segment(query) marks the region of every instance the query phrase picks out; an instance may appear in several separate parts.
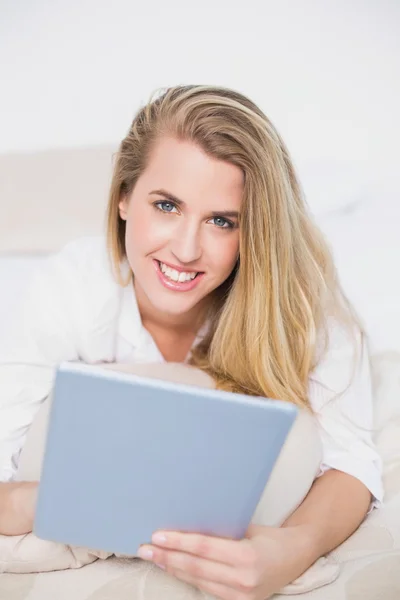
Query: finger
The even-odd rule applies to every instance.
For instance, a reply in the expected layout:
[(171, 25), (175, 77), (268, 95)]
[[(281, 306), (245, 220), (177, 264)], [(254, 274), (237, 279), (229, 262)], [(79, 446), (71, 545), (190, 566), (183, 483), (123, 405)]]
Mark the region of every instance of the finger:
[(171, 574), (180, 580), (189, 584), (200, 590), (212, 595), (214, 597), (221, 600), (232, 600), (233, 597), (236, 600), (248, 600), (248, 596), (244, 593), (234, 590), (230, 587), (222, 584), (206, 580), (197, 580), (184, 571), (177, 570), (172, 572)]
[(194, 580), (206, 580), (232, 587), (240, 587), (242, 583), (240, 576), (242, 571), (231, 566), (201, 558), (191, 554), (170, 550), (166, 550), (153, 546), (142, 546), (139, 552), (139, 556), (145, 560), (150, 560), (158, 565), (164, 566), (168, 572), (182, 571), (186, 573)]
[(251, 550), (248, 540), (233, 540), (199, 534), (176, 532), (166, 532), (156, 532), (152, 537), (153, 544), (164, 548), (192, 554), (205, 559), (218, 562), (237, 567), (247, 563), (248, 555)]

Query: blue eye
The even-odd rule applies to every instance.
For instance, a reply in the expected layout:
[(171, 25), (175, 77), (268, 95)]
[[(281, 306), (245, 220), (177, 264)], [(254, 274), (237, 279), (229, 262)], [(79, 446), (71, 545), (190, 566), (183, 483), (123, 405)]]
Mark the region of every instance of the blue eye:
[(215, 225), (219, 228), (223, 229), (224, 228), (226, 229), (230, 229), (234, 227), (234, 224), (230, 221), (222, 217), (215, 217), (211, 220), (214, 220)]
[(162, 212), (168, 213), (172, 212), (174, 208), (176, 208), (175, 204), (169, 201), (159, 201), (153, 204), (157, 207), (156, 208)]

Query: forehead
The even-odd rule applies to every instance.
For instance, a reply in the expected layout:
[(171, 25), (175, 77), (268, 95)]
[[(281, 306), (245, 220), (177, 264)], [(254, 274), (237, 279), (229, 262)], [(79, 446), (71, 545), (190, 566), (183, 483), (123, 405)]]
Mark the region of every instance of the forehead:
[(201, 204), (217, 203), (217, 207), (223, 209), (234, 207), (238, 209), (242, 199), (244, 183), (244, 176), (242, 170), (237, 166), (227, 162), (219, 160), (206, 154), (200, 147), (192, 142), (179, 140), (169, 137), (164, 137), (157, 141), (153, 149), (146, 169), (140, 178), (145, 191), (149, 192), (153, 189), (162, 188), (166, 189), (187, 203), (202, 201)]

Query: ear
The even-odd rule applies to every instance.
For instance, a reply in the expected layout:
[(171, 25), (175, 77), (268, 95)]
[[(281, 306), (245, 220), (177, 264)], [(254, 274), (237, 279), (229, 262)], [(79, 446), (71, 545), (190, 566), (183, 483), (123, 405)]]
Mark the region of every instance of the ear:
[(118, 205), (119, 207), (119, 214), (121, 219), (126, 221), (127, 219), (128, 204), (126, 196), (123, 196), (120, 201)]

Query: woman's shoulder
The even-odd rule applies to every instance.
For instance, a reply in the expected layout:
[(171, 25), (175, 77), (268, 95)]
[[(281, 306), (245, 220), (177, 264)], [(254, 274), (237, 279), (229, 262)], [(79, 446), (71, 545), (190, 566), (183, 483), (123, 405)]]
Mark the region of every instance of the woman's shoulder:
[(102, 235), (94, 237), (84, 237), (72, 240), (66, 244), (58, 251), (46, 258), (33, 275), (31, 292), (43, 300), (47, 297), (54, 304), (62, 304), (69, 312), (73, 310), (86, 313), (92, 320), (105, 306), (116, 305), (121, 292), (121, 287), (114, 277), (110, 260), (108, 255), (106, 240)]
[(109, 268), (110, 262), (108, 257), (106, 239), (104, 236), (92, 236), (88, 237), (81, 237), (70, 241), (65, 244), (55, 253), (49, 257), (49, 259), (60, 263), (68, 264), (75, 268), (76, 272), (84, 272), (88, 275), (87, 270), (93, 268), (97, 271), (107, 271), (111, 272)]
[(367, 338), (357, 323), (343, 323), (333, 317), (327, 320), (326, 329), (321, 334), (320, 352), (318, 352), (318, 359), (314, 368), (310, 374), (309, 380), (311, 385), (316, 384), (335, 393), (340, 393), (353, 382), (368, 380), (369, 359)]
[(55, 285), (59, 284), (61, 279), (63, 288), (65, 283), (70, 285), (79, 287), (83, 286), (85, 290), (92, 288), (100, 287), (111, 290), (116, 290), (118, 285), (113, 275), (111, 264), (107, 249), (106, 238), (102, 236), (93, 236), (89, 237), (83, 237), (70, 241), (63, 246), (56, 252), (50, 255), (39, 268), (38, 274), (47, 278)]
[(123, 289), (114, 278), (105, 238), (100, 236), (80, 238), (70, 241), (57, 252), (48, 257), (34, 275), (28, 298), (29, 317), (38, 324), (32, 327), (37, 330), (35, 336), (42, 338), (44, 331), (62, 331), (66, 328), (81, 356), (86, 360), (103, 359), (104, 351), (108, 352), (119, 312)]

